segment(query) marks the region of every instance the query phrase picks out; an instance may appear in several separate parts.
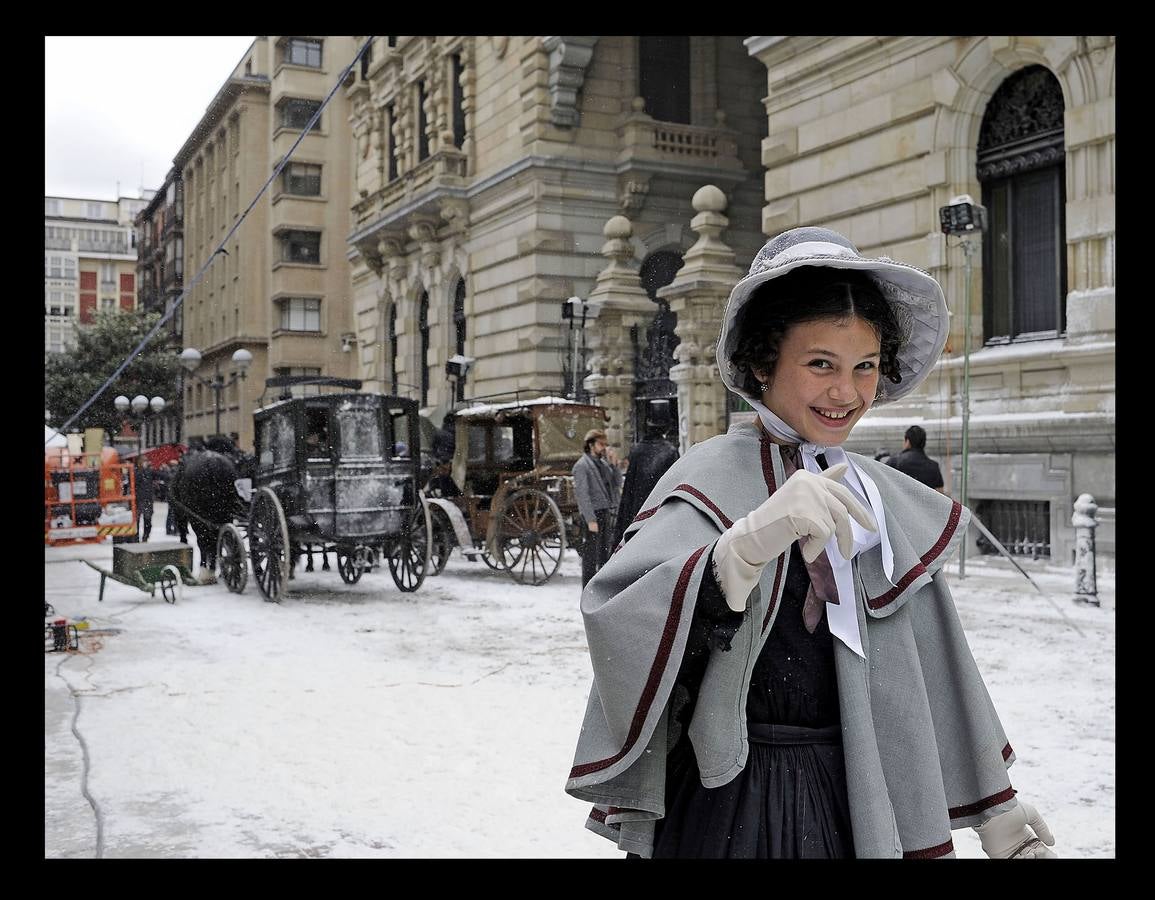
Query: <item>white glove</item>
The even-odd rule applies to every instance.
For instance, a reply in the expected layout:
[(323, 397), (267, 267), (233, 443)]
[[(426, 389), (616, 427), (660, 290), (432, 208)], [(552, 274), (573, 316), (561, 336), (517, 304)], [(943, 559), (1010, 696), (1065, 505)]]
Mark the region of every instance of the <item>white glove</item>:
[(1059, 858), (1046, 846), (1053, 846), (1055, 841), (1051, 831), (1033, 806), (1020, 800), (1017, 807), (996, 816), (974, 829), (979, 835), (983, 851), (991, 858)]
[(795, 540), (799, 540), (803, 557), (808, 564), (820, 555), (832, 535), (836, 535), (839, 552), (847, 559), (853, 554), (854, 539), (849, 516), (853, 517), (865, 528), (876, 532), (877, 526), (869, 510), (863, 507), (848, 488), (839, 482), (849, 466), (841, 462), (818, 475), (802, 469), (798, 470), (760, 506), (736, 522), (719, 537), (713, 552), (715, 571), (729, 607), (736, 612), (744, 611), (750, 594), (766, 564), (786, 551)]

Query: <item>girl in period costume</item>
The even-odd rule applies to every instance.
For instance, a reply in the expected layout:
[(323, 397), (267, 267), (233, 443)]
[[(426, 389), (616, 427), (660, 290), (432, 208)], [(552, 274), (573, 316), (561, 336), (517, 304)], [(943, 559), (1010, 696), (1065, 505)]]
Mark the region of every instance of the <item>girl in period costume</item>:
[(795, 228), (767, 242), (729, 298), (717, 349), (722, 382), (753, 405), (759, 419), (695, 446), (659, 480), (611, 558), (583, 591), (581, 604), (595, 678), (566, 791), (594, 804), (586, 826), (642, 857), (953, 857), (952, 828), (975, 827), (990, 857), (1052, 858), (1053, 836), (1035, 809), (1017, 798), (1006, 773), (1015, 756), (970, 653), (942, 569), (964, 536), (969, 514), (961, 505), (874, 459), (841, 450), (853, 426), (872, 405), (902, 398), (924, 381), (945, 345), (949, 318), (941, 287), (925, 272), (889, 259), (864, 259), (847, 239), (825, 228)]

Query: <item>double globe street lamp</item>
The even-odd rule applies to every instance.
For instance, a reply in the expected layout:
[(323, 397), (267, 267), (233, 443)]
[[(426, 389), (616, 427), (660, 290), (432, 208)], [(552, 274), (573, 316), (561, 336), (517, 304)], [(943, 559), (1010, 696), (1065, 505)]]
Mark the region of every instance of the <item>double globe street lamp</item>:
[(237, 371), (227, 381), (221, 373), (218, 362), (214, 377), (208, 378), (197, 375), (196, 371), (201, 364), (202, 356), (199, 350), (190, 347), (184, 349), (180, 355), (180, 362), (192, 378), (213, 391), (215, 404), (215, 435), (221, 435), (221, 412), (222, 394), (224, 390), (245, 379), (247, 370), (252, 362), (252, 354), (243, 348), (236, 350), (232, 355), (231, 360)]

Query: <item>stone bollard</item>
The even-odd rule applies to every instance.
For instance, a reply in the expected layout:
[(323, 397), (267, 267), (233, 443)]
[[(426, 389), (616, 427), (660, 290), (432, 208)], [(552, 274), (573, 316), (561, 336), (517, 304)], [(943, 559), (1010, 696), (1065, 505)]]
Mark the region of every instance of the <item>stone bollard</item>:
[(1098, 508), (1091, 494), (1081, 494), (1074, 503), (1074, 514), (1071, 521), (1076, 531), (1075, 567), (1076, 585), (1074, 602), (1097, 606), (1101, 606), (1097, 594), (1095, 550), (1095, 530), (1098, 524), (1095, 515)]

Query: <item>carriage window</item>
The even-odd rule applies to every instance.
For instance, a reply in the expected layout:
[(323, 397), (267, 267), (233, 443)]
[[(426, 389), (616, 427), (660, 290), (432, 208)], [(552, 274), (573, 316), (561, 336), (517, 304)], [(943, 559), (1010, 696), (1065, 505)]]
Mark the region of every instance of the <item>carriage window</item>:
[(270, 418), (269, 422), (272, 436), (272, 447), (274, 455), (274, 464), (278, 467), (294, 465), (296, 449), (292, 421), (286, 413), (278, 413)]
[(371, 408), (354, 408), (341, 410), (338, 416), (341, 434), (341, 449), (342, 457), (351, 456), (371, 456), (379, 458), (382, 454), (381, 447), (381, 437), (377, 409)]
[(391, 412), (393, 430), (392, 441), (393, 439), (392, 452), (393, 458), (410, 458), (411, 454), (410, 447), (409, 420), (404, 411)]
[(305, 408), (305, 427), (306, 435), (305, 444), (307, 458), (327, 458), (330, 454), (329, 413), (328, 408)]
[(488, 429), (486, 425), (482, 424), (471, 424), (469, 427), (468, 438), (468, 462), (485, 462), (487, 458), (486, 453), (486, 437)]
[(514, 428), (508, 425), (494, 427), (494, 457), (496, 462), (505, 462), (514, 458)]

